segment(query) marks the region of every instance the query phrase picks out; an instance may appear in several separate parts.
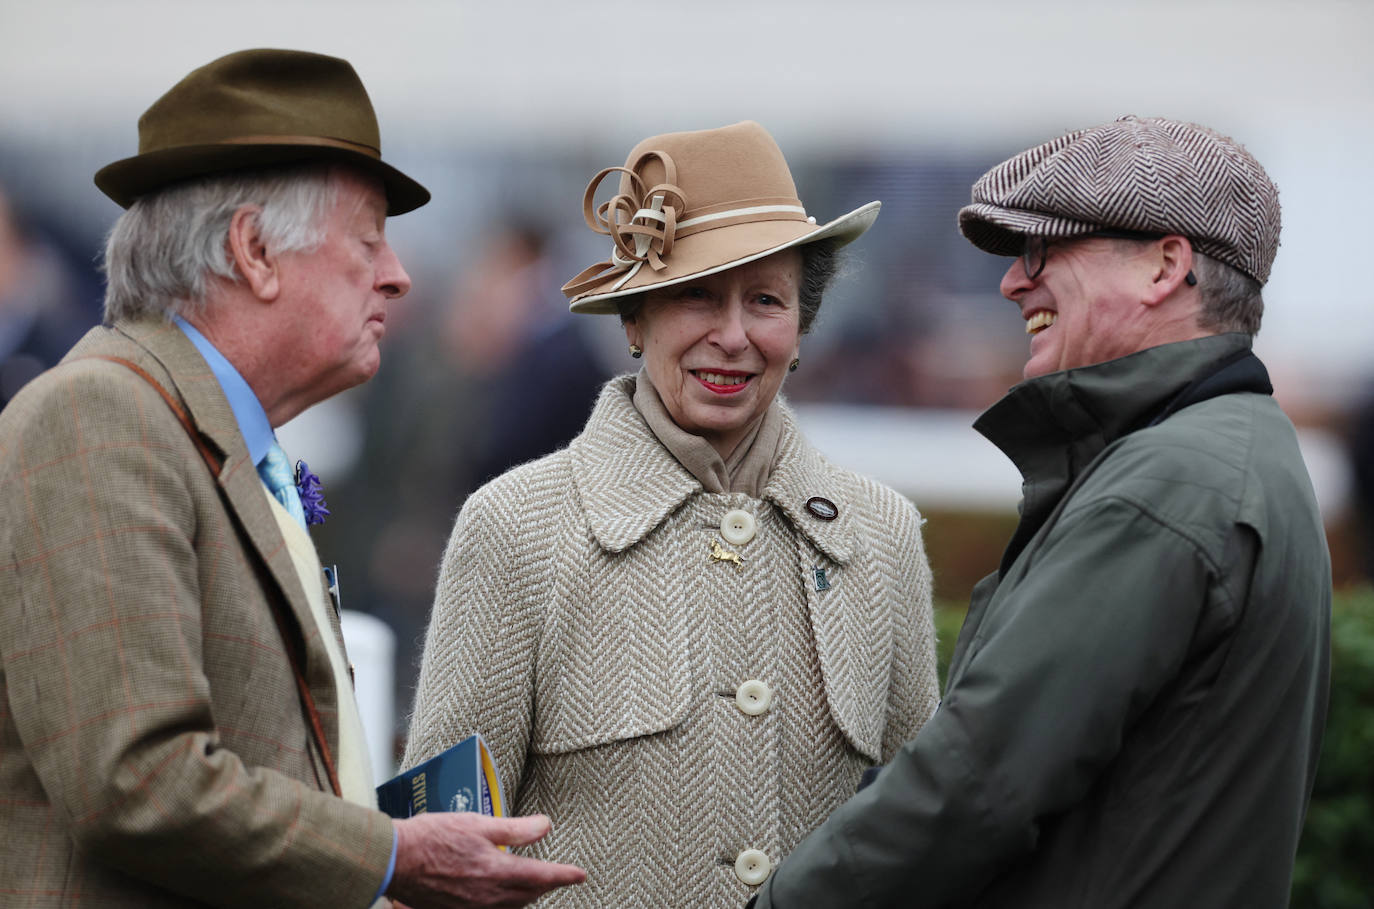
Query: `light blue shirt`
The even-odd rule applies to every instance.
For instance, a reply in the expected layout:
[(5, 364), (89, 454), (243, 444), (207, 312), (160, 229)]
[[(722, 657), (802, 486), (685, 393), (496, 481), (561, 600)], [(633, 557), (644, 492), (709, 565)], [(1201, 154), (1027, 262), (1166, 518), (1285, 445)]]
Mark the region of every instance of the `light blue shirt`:
[[(228, 401), (240, 431), (245, 441), (250, 458), (255, 465), (260, 462), (276, 439), (265, 410), (247, 382), (238, 371), (199, 330), (178, 315), (172, 319), (205, 359)], [(392, 854), (386, 874), (374, 901), (384, 895), (394, 876), (397, 844), (393, 834)]]

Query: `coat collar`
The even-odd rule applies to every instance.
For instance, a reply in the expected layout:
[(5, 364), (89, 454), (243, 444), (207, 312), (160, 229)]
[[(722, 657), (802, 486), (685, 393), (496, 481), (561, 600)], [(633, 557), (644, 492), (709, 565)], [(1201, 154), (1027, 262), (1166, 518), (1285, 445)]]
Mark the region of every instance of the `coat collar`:
[(227, 399), (252, 461), (256, 464), (262, 461), (273, 444), (275, 437), (265, 409), (245, 378), (214, 344), (193, 325), (177, 314), (172, 321), (192, 342), (219, 383)]
[[(977, 420), (974, 427), (1013, 460), (1023, 477), (1019, 524), (1005, 550), (1000, 569), (1004, 574), (1085, 469), (1115, 441), (1142, 427), (1184, 397), (1229, 359), (1249, 352), (1253, 341), (1249, 335), (1230, 333), (1152, 347), (1111, 361), (1041, 376), (1019, 384)], [(1266, 376), (1262, 386), (1234, 390), (1269, 391)], [(1253, 360), (1261, 375), (1264, 367)]]
[(247, 459), (247, 451), (236, 419), (218, 380), (190, 339), (171, 322), (155, 319), (143, 320), (122, 320), (113, 325), (116, 331), (127, 336), (150, 354), (165, 370), (173, 386), (167, 390), (177, 393), (203, 436), (213, 443), (225, 461), (225, 470), (240, 453)]
[(1068, 455), (1067, 471), (1073, 474), (1114, 441), (1139, 427), (1196, 379), (1217, 367), (1218, 362), (1237, 352), (1250, 349), (1253, 340), (1247, 334), (1229, 333), (1148, 348), (1133, 354), (1099, 364), (1057, 372), (1020, 383), (976, 420), (974, 427), (1011, 458), (1027, 480), (1065, 471), (1064, 455)]
[[(621, 552), (633, 547), (703, 487), (660, 443), (632, 403), (636, 379), (630, 375), (614, 378), (605, 385), (583, 433), (570, 446), (573, 481), (597, 544), (609, 552)], [(813, 545), (839, 564), (849, 561), (855, 553), (854, 514), (855, 500), (852, 485), (844, 474), (828, 463), (802, 436), (789, 409), (779, 400), (773, 405), (782, 408), (783, 426), (777, 461), (763, 493)], [(817, 496), (828, 499), (839, 509), (834, 521), (823, 521), (806, 508), (806, 501)]]

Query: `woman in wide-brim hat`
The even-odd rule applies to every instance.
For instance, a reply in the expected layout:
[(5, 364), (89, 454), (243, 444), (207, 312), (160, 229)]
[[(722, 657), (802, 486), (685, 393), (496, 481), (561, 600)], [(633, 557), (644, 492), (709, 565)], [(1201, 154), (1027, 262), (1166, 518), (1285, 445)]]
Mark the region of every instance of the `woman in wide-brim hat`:
[[(889, 759), (933, 711), (937, 698), (930, 578), (915, 508), (892, 490), (829, 463), (805, 440), (778, 394), (835, 268), (835, 249), (861, 235), (878, 215), (876, 201), (824, 225), (806, 214), (780, 150), (761, 126), (747, 122), (719, 129), (655, 136), (633, 149), (625, 166), (597, 174), (583, 199), (587, 222), (614, 242), (611, 256), (564, 286), (574, 312), (619, 314), (641, 371), (608, 382), (582, 434), (568, 448), (500, 476), (473, 495), (462, 509), (445, 554), (425, 649), (406, 762), (413, 765), (477, 731), (491, 744), (515, 811), (550, 814), (554, 831), (530, 851), (586, 867), (587, 884), (549, 895), (546, 905), (740, 906), (796, 843), (854, 791), (864, 770)], [(619, 194), (594, 208), (598, 183), (618, 172)]]

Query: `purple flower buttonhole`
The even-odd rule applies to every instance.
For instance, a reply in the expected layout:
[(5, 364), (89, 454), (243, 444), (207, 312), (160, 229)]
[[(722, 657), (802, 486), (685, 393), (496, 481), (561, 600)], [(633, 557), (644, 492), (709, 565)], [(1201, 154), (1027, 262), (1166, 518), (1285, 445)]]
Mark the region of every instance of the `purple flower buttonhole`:
[(316, 524), (323, 524), (325, 519), (330, 513), (322, 493), (322, 486), (318, 477), (310, 471), (305, 461), (297, 461), (296, 483), (307, 525)]

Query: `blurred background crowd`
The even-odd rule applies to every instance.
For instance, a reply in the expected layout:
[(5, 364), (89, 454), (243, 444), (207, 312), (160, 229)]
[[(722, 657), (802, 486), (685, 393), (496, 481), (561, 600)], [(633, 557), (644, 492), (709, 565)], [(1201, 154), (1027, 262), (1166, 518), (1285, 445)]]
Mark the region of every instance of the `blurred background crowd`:
[[(821, 451), (910, 495), (925, 515), (945, 638), (952, 642), (970, 586), (995, 563), (1015, 521), (1017, 472), (968, 425), (1019, 378), (1027, 347), (1020, 318), (996, 291), (1006, 261), (979, 253), (958, 234), (954, 217), (975, 179), (994, 163), (1062, 131), (1132, 113), (1198, 120), (1247, 144), (1280, 186), (1285, 227), (1256, 350), (1272, 372), (1278, 399), (1299, 427), (1327, 526), (1342, 621), (1366, 637), (1336, 676), (1362, 708), (1374, 710), (1374, 607), (1365, 587), (1374, 572), (1374, 323), (1368, 311), (1363, 214), (1374, 209), (1374, 175), (1366, 161), (1374, 140), (1374, 7), (1363, 0), (1050, 3), (769, 0), (658, 5), (538, 3), (244, 1), (233, 8), (160, 0), (0, 2), (0, 125), (0, 406), (100, 318), (99, 248), (117, 210), (90, 183), (98, 166), (134, 152), (136, 118), (175, 78), (218, 55), (254, 45), (292, 47), (340, 55), (354, 63), (378, 110), (387, 157), (433, 190), (433, 204), (387, 227), (415, 287), (389, 314), (381, 372), (372, 382), (309, 411), (279, 433), (288, 451), (321, 475), (333, 518), (314, 534), (324, 562), (339, 564), (345, 606), (380, 618), (395, 632), (395, 732), (403, 729), (442, 545), (466, 495), (491, 476), (563, 444), (581, 427), (603, 380), (634, 368), (615, 318), (570, 316), (558, 286), (609, 250), (582, 222), (580, 198), (588, 179), (648, 134), (756, 119), (774, 134), (792, 166), (802, 200), (823, 220), (877, 198), (885, 204), (876, 228), (855, 245), (783, 392)], [(1329, 738), (1328, 751), (1364, 765), (1374, 731)], [(1369, 815), (1367, 770), (1362, 788), (1341, 810)], [(1369, 905), (1357, 890), (1311, 905)]]

